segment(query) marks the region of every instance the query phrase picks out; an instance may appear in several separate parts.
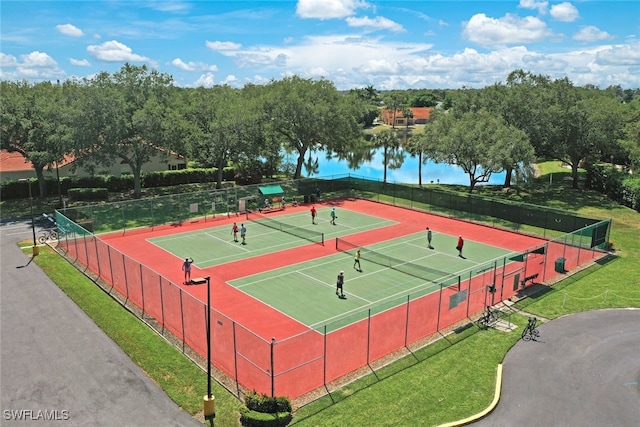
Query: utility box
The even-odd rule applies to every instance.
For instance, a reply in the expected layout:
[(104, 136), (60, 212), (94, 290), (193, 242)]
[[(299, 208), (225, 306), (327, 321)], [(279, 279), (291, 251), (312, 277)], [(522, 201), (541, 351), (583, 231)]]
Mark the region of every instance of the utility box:
[(564, 273), (566, 271), (565, 268), (565, 263), (566, 259), (562, 257), (558, 258), (557, 258), (555, 262), (555, 271), (560, 273)]

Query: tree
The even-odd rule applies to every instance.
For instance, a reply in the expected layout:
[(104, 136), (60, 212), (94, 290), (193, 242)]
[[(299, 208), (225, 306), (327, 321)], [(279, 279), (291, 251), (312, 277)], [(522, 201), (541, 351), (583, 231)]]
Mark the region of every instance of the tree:
[(1, 82), (2, 100), (0, 107), (2, 124), (1, 133), (1, 148), (11, 152), (18, 152), (27, 160), (32, 163), (38, 181), (40, 198), (46, 194), (46, 185), (44, 175), (44, 169), (48, 167), (56, 167), (69, 152), (70, 131), (68, 125), (69, 103), (61, 85), (56, 85), (49, 82), (38, 83), (33, 86), (26, 82), (6, 82)]
[(622, 117), (620, 113), (619, 102), (610, 96), (604, 96), (598, 90), (581, 89), (574, 87), (568, 79), (564, 78), (553, 82), (552, 87), (552, 102), (548, 110), (549, 114), (549, 137), (553, 151), (554, 158), (562, 161), (571, 167), (572, 177), (572, 188), (578, 189), (578, 170), (582, 161), (590, 162), (599, 157), (602, 150), (606, 150), (607, 145), (616, 144), (621, 135), (622, 125)]
[(626, 151), (628, 154), (630, 165), (636, 172), (640, 167), (640, 98), (635, 98), (633, 101), (625, 105), (625, 118), (626, 122), (624, 128), (624, 134), (620, 141), (621, 145)]
[(277, 81), (273, 81), (267, 86), (264, 101), (264, 109), (267, 132), (281, 142), (285, 148), (298, 154), (294, 179), (300, 179), (305, 156), (308, 150), (319, 151), (323, 150), (330, 154), (346, 155), (350, 148), (362, 135), (361, 127), (357, 124), (357, 118), (360, 112), (353, 108), (346, 97), (338, 93), (332, 83), (326, 80), (308, 80), (293, 76)]
[(400, 146), (400, 142), (394, 130), (386, 129), (372, 136), (372, 141), (373, 147), (377, 149), (382, 148), (383, 150), (383, 168), (384, 166), (383, 182), (387, 182), (387, 169), (397, 169), (401, 167), (405, 158), (404, 154)]
[(418, 185), (422, 187), (422, 165), (428, 161), (428, 157), (424, 156), (425, 152), (429, 146), (436, 144), (439, 136), (437, 127), (434, 123), (439, 113), (434, 111), (431, 115), (428, 123), (424, 127), (422, 132), (410, 138), (404, 148), (413, 156), (418, 156)]
[(426, 90), (419, 90), (412, 94), (409, 101), (409, 105), (412, 107), (435, 107), (439, 101), (436, 96), (433, 92)]
[(172, 79), (169, 75), (162, 74), (154, 70), (150, 71), (146, 66), (134, 66), (126, 64), (114, 75), (103, 72), (85, 81), (84, 95), (79, 102), (79, 110), (83, 114), (77, 118), (75, 154), (81, 164), (94, 168), (96, 164), (109, 165), (113, 164), (118, 160), (129, 166), (133, 175), (135, 197), (141, 197), (141, 172), (143, 165), (151, 160), (152, 156), (166, 156), (169, 149), (181, 141), (180, 124), (176, 123), (177, 117), (169, 109)]
[(397, 112), (401, 110), (403, 106), (407, 105), (407, 97), (405, 92), (397, 91), (392, 91), (384, 97), (384, 101), (386, 108), (392, 111), (393, 117), (392, 124), (392, 128), (395, 129), (395, 125)]
[[(466, 112), (457, 117), (452, 114), (444, 114), (437, 116), (434, 121), (435, 127), (428, 131), (421, 141), (430, 143), (423, 146), (423, 152), (437, 163), (444, 163), (460, 166), (469, 177), (469, 192), (471, 193), (477, 184), (489, 181), (492, 174), (501, 172), (506, 164), (520, 164), (530, 159), (518, 159), (514, 156), (518, 151), (512, 146), (524, 145), (527, 139), (523, 132), (513, 127), (507, 126), (501, 118), (494, 115), (485, 110), (481, 110), (477, 112)], [(511, 152), (511, 156), (504, 155)]]

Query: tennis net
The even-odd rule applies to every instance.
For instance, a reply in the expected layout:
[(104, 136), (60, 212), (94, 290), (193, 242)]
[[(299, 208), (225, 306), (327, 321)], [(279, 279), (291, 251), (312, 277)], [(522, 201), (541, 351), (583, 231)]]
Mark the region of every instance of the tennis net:
[(247, 209), (246, 214), (247, 220), (255, 222), (267, 227), (278, 230), (285, 233), (317, 243), (324, 245), (324, 233), (285, 223), (274, 219), (255, 211), (251, 212)]
[(442, 283), (445, 279), (450, 279), (456, 275), (428, 267), (400, 260), (380, 253), (375, 251), (347, 241), (340, 238), (336, 238), (336, 250), (354, 255), (357, 250), (360, 249), (361, 255), (361, 259), (396, 270), (409, 275), (434, 283)]

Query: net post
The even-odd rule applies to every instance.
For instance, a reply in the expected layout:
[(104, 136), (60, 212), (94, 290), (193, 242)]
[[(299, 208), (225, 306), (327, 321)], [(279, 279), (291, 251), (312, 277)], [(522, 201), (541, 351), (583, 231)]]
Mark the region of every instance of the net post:
[(339, 248), (339, 244), (338, 243), (339, 239), (340, 238), (336, 237), (335, 242), (335, 248), (338, 252)]

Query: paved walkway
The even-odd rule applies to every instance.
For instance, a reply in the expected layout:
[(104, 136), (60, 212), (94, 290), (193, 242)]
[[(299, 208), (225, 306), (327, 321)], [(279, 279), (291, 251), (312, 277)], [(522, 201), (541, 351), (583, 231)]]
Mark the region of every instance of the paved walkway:
[(640, 309), (617, 309), (585, 312), (559, 318), (538, 327), (541, 335), (538, 341), (520, 341), (508, 352), (503, 363), (502, 389), (499, 403), (489, 415), (472, 425), (476, 427), (535, 427), (640, 426)]
[(30, 221), (13, 223), (4, 223), (0, 227), (0, 423), (3, 427), (18, 426), (199, 426), (203, 426), (179, 407), (93, 323), (91, 319), (62, 292), (16, 245), (18, 241), (32, 238)]

